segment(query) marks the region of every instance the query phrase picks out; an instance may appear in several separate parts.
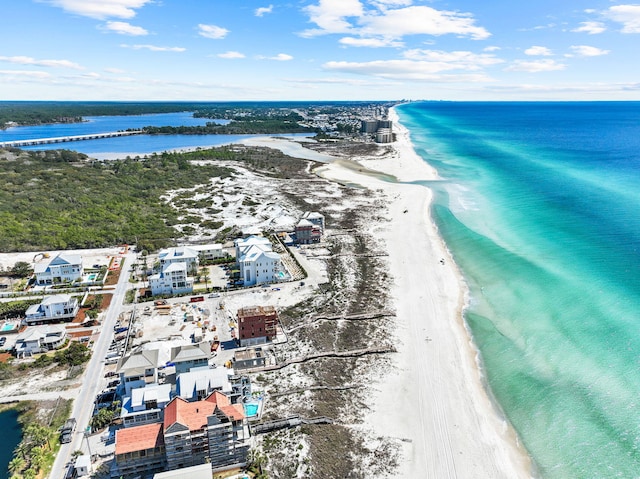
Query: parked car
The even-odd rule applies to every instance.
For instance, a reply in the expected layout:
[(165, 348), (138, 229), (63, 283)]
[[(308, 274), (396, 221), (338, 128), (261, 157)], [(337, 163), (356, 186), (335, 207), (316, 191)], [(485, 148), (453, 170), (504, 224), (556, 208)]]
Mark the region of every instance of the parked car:
[(216, 298), (220, 297), (220, 294), (216, 293), (212, 293), (208, 295), (208, 298)]
[(6, 342), (7, 338), (5, 336), (1, 336), (3, 337), (0, 337), (0, 348), (2, 345), (3, 347)]
[(107, 378), (117, 376), (117, 373), (114, 371), (110, 371), (105, 374), (105, 378)]

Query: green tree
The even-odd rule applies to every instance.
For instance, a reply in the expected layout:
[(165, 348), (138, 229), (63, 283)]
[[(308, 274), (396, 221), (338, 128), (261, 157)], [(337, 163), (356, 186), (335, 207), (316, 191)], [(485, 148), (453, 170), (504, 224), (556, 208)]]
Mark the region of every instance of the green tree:
[(86, 345), (73, 341), (66, 349), (57, 351), (54, 357), (59, 364), (71, 366), (75, 366), (80, 365), (88, 361), (90, 355), (89, 350)]
[(30, 276), (34, 273), (30, 263), (21, 261), (16, 262), (11, 270), (11, 274), (16, 277), (25, 278)]
[(36, 470), (36, 473), (40, 471), (45, 463), (46, 459), (45, 451), (43, 447), (36, 447), (31, 450), (30, 455), (30, 469)]
[(25, 468), (26, 464), (26, 462), (24, 458), (19, 456), (15, 456), (9, 463), (8, 466), (8, 470), (11, 475), (16, 475), (20, 473)]
[(97, 414), (92, 417), (91, 422), (91, 426), (93, 430), (97, 430), (102, 429), (108, 426), (112, 421), (115, 415), (115, 411), (107, 408), (104, 408), (99, 410)]

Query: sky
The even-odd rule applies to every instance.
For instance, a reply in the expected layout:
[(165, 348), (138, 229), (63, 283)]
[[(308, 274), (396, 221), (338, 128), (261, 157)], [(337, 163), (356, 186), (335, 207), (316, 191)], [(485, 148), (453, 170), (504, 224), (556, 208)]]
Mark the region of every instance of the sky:
[(0, 0), (3, 23), (0, 29), (0, 100), (212, 101), (267, 100), (640, 100), (640, 3), (601, 0), (289, 0)]

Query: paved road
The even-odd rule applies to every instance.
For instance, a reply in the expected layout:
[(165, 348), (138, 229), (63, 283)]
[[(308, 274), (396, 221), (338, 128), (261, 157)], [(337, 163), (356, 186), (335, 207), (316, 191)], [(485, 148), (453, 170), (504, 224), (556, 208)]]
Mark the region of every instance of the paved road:
[(94, 343), (92, 356), (84, 372), (82, 384), (73, 406), (72, 415), (77, 421), (77, 428), (72, 441), (67, 444), (62, 444), (51, 471), (47, 477), (57, 479), (64, 477), (65, 465), (70, 461), (72, 451), (83, 450), (86, 454), (86, 440), (83, 444), (83, 434), (89, 423), (93, 409), (94, 399), (104, 383), (103, 373), (104, 359), (114, 335), (113, 328), (121, 311), (126, 292), (129, 286), (129, 280), (131, 268), (135, 261), (135, 253), (128, 253), (124, 258), (118, 283), (113, 291), (113, 296), (102, 325), (102, 330), (98, 340)]

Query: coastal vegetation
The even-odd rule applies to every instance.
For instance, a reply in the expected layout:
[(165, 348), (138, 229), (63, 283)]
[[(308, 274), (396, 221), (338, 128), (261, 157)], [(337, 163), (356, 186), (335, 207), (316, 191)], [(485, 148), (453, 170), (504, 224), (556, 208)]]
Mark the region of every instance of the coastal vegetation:
[(48, 471), (53, 463), (59, 446), (58, 430), (69, 416), (71, 411), (71, 401), (60, 399), (53, 401), (29, 401), (21, 402), (12, 407), (18, 411), (18, 421), (22, 427), (22, 439), (14, 451), (13, 459), (9, 462), (8, 469), (9, 477), (17, 479), (22, 478), (26, 479), (39, 477), (43, 471)]
[[(3, 185), (0, 195), (0, 252), (104, 247), (122, 243), (137, 244), (142, 249), (153, 251), (170, 245), (190, 232), (174, 227), (184, 221), (179, 210), (168, 203), (164, 197), (168, 190), (187, 189), (207, 183), (210, 178), (226, 178), (234, 175), (234, 168), (227, 162), (238, 162), (265, 175), (282, 178), (293, 178), (302, 175), (308, 162), (289, 157), (277, 150), (255, 147), (243, 147), (238, 145), (184, 153), (165, 153), (113, 161), (91, 160), (85, 155), (67, 150), (27, 151), (12, 148), (0, 151), (0, 181)], [(222, 226), (215, 221), (192, 215), (188, 219), (198, 227), (208, 220), (210, 226)], [(178, 201), (195, 201), (188, 194)], [(235, 230), (220, 230), (232, 235)]]

